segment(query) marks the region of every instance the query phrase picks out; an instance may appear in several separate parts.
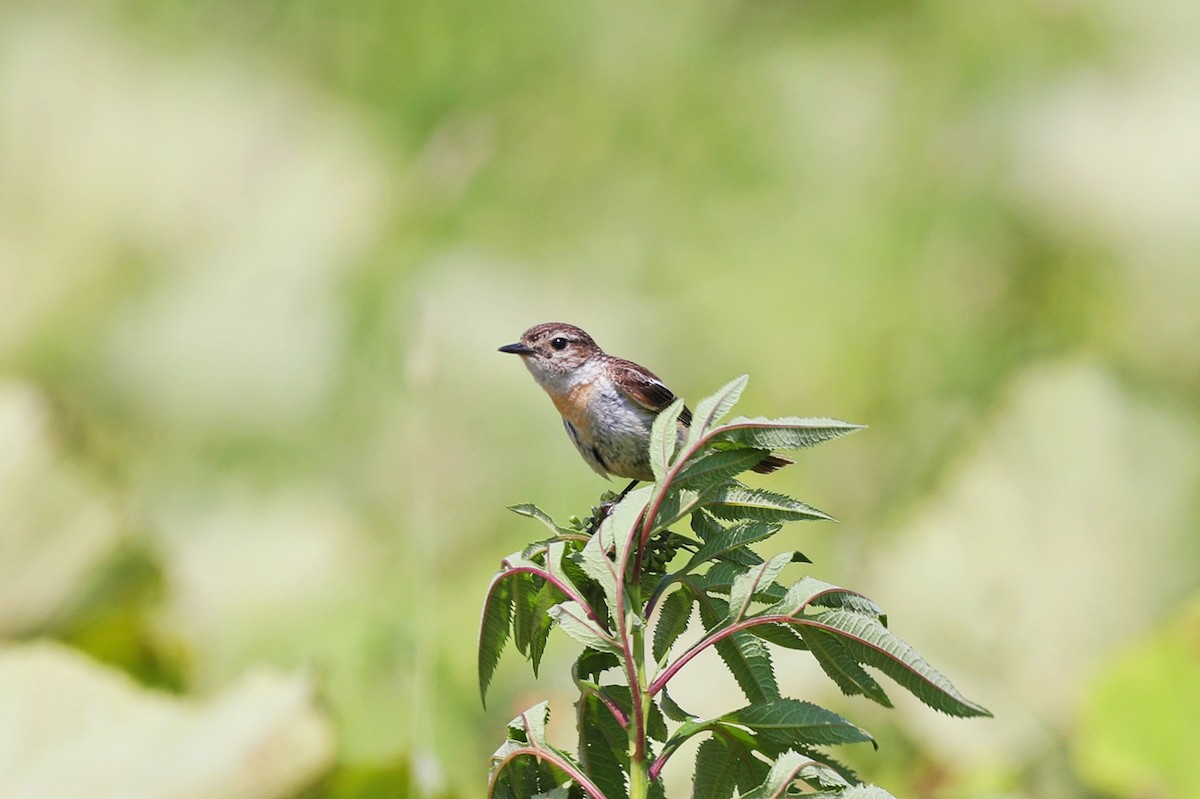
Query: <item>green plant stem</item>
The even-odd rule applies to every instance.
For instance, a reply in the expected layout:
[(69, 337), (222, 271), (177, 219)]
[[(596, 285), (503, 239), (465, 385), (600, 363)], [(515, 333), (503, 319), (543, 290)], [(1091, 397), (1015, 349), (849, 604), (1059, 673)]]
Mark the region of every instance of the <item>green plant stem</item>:
[[(632, 644), (629, 649), (633, 659), (631, 673), (637, 676), (635, 682), (630, 685), (631, 694), (642, 700), (632, 702), (634, 713), (640, 712), (640, 719), (630, 719), (629, 730), (629, 753), (630, 757), (629, 780), (630, 799), (647, 799), (650, 784), (648, 756), (649, 752), (646, 739), (649, 719), (648, 709), (647, 680), (645, 662), (644, 623), (636, 623), (630, 633)], [(641, 620), (642, 614), (641, 589), (639, 584), (632, 582), (626, 585), (630, 606)]]
[(644, 758), (639, 760), (631, 760), (629, 776), (630, 778), (630, 799), (647, 799), (650, 783), (648, 773), (648, 764)]

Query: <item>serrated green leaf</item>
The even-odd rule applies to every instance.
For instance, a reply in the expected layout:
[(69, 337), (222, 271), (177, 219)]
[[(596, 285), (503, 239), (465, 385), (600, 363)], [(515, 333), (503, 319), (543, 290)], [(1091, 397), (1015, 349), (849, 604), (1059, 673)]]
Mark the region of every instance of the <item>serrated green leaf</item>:
[[(760, 702), (779, 697), (779, 692), (769, 651), (762, 641), (742, 630), (720, 640), (715, 645), (715, 649), (732, 674), (749, 702)], [(727, 620), (729, 610), (728, 603), (711, 596), (698, 597), (701, 618), (706, 630), (711, 631)]]
[(851, 768), (817, 747), (795, 747), (800, 754), (810, 757), (832, 770), (848, 784), (853, 785), (860, 783), (861, 781), (857, 773)]
[(549, 701), (542, 701), (524, 711), (509, 721), (507, 726), (509, 737), (514, 740), (533, 745), (540, 745), (545, 739), (546, 728), (550, 717)]
[(728, 442), (773, 451), (807, 448), (860, 430), (865, 427), (833, 419), (788, 417), (775, 419), (738, 417), (723, 425), (714, 434), (711, 440)]
[(813, 760), (801, 769), (798, 776), (814, 787), (825, 788), (836, 788), (840, 786), (843, 790), (849, 786), (844, 778), (834, 769), (807, 753), (800, 754)]
[(731, 799), (736, 786), (738, 773), (743, 767), (737, 753), (725, 744), (722, 739), (714, 737), (702, 742), (697, 749), (694, 773), (692, 799)]
[(843, 645), (840, 637), (819, 627), (803, 626), (798, 628), (804, 641), (822, 669), (838, 686), (845, 695), (863, 695), (885, 707), (892, 707), (892, 703), (884, 690), (874, 678), (860, 666)]
[(874, 744), (874, 739), (864, 730), (835, 713), (812, 703), (789, 698), (778, 698), (765, 702), (756, 703), (721, 716), (722, 720), (744, 726), (758, 734), (792, 746), (834, 745), (867, 742)]
[(654, 485), (647, 485), (636, 489), (627, 494), (617, 505), (610, 509), (609, 513), (600, 524), (596, 534), (601, 539), (599, 545), (603, 551), (612, 551), (617, 563), (623, 561), (625, 549), (630, 541), (630, 533), (649, 501), (654, 489)]
[(701, 508), (691, 515), (689, 524), (694, 533), (703, 541), (707, 540), (711, 537), (718, 534), (725, 528), (720, 524), (709, 514)]
[(587, 612), (575, 601), (566, 601), (558, 604), (549, 609), (549, 615), (558, 624), (562, 630), (579, 643), (588, 648), (601, 651), (620, 652), (619, 648), (609, 635), (594, 621), (588, 617)]
[(878, 617), (886, 628), (886, 615), (882, 609), (869, 598), (857, 592), (844, 589), (817, 594), (810, 603), (815, 606), (848, 610), (858, 613)]
[(576, 587), (588, 606), (592, 609), (594, 617), (598, 619), (607, 619), (609, 610), (605, 593), (598, 584), (589, 577), (580, 564), (581, 552), (577, 547), (573, 552), (569, 550), (555, 563), (559, 568), (551, 573), (559, 579), (564, 579), (568, 584)]
[(533, 503), (522, 503), (517, 505), (507, 506), (509, 510), (520, 515), (535, 519), (543, 524), (556, 534), (561, 535), (578, 535), (577, 531), (558, 525), (548, 514)]
[(510, 581), (510, 587), (512, 594), (512, 631), (513, 643), (522, 655), (526, 655), (534, 621), (533, 615), (535, 599), (539, 587), (534, 583), (538, 578), (529, 572), (519, 572), (514, 574)]
[(578, 657), (572, 667), (572, 671), (576, 681), (589, 680), (596, 683), (603, 672), (610, 668), (614, 668), (620, 665), (620, 661), (616, 654), (608, 651), (602, 651), (585, 648)]
[(689, 713), (680, 707), (669, 695), (665, 686), (659, 695), (659, 701), (661, 709), (665, 716), (671, 720), (677, 722), (692, 722), (698, 720), (699, 717)]
[(793, 751), (788, 751), (779, 756), (771, 767), (764, 781), (753, 790), (742, 795), (741, 799), (777, 799), (786, 795), (790, 786), (798, 780), (802, 780), (825, 787), (843, 788), (848, 787), (846, 783), (837, 773), (810, 757)]
[(609, 608), (617, 607), (617, 587), (618, 581), (617, 564), (612, 561), (604, 547), (600, 536), (594, 535), (589, 540), (579, 554), (577, 562), (587, 576), (596, 582), (603, 592)]
[(650, 465), (656, 481), (661, 481), (666, 474), (676, 450), (679, 429), (677, 421), (684, 406), (684, 399), (678, 398), (658, 414), (652, 424), (649, 448)]
[(478, 672), (481, 701), (486, 707), (486, 692), (490, 683), (501, 654), (510, 634), (513, 598), (510, 583), (511, 573), (501, 572), (494, 576), (486, 595), (482, 615), (478, 647)]
[(578, 585), (567, 572), (564, 567), (564, 559), (567, 549), (566, 543), (561, 541), (548, 543), (545, 550), (544, 567), (551, 576), (568, 584)]
[(588, 691), (577, 704), (577, 723), (579, 735), (579, 759), (585, 773), (603, 791), (605, 796), (614, 799), (627, 796), (626, 783), (628, 734), (596, 694)]
[(660, 606), (659, 616), (653, 638), (652, 651), (655, 662), (662, 663), (674, 643), (686, 629), (692, 612), (692, 596), (687, 591), (678, 590), (669, 594)]
[(735, 481), (717, 489), (706, 497), (705, 509), (717, 518), (734, 521), (753, 520), (772, 522), (782, 522), (808, 520), (835, 520), (831, 516), (804, 503), (782, 494), (745, 486)]
[[(726, 551), (719, 556), (720, 560), (739, 566), (748, 568), (760, 565), (764, 562), (763, 558), (747, 546), (743, 546)], [(793, 562), (810, 562), (799, 552), (792, 553)]]
[(755, 595), (767, 589), (787, 565), (791, 563), (792, 552), (784, 552), (774, 556), (762, 564), (751, 568), (735, 579), (730, 589), (729, 603), (730, 607), (730, 623), (735, 623), (746, 616), (751, 602)]
[[(512, 796), (522, 799), (551, 791), (568, 780), (569, 775), (555, 764), (541, 758), (527, 757), (518, 757), (505, 762), (503, 774), (497, 779), (497, 790), (492, 796)], [(565, 762), (576, 765), (568, 754), (548, 745), (545, 736), (549, 715), (548, 702), (541, 702), (520, 714), (508, 723), (508, 739), (492, 757), (492, 768), (493, 774), (508, 757), (516, 746), (526, 745), (551, 752), (561, 757)]]
[(755, 625), (746, 631), (769, 643), (785, 648), (797, 650), (807, 650), (808, 646), (800, 635), (794, 631), (790, 625), (782, 623)]
[[(752, 567), (727, 561), (714, 563), (703, 575), (691, 575), (683, 581), (694, 586), (696, 590), (706, 594), (721, 593), (728, 593), (731, 589), (733, 581), (740, 575), (744, 574)], [(763, 601), (772, 602), (781, 600), (786, 595), (786, 590), (776, 582), (764, 589), (755, 598)]]
[(769, 454), (765, 449), (740, 448), (717, 450), (709, 449), (703, 450), (682, 469), (674, 481), (674, 485), (687, 487), (702, 491), (755, 467)]
[(784, 597), (773, 605), (762, 611), (762, 615), (796, 615), (809, 605), (849, 609), (881, 616), (883, 611), (865, 596), (814, 578), (806, 576), (788, 588)]
[(953, 716), (966, 717), (992, 715), (985, 708), (963, 697), (950, 681), (931, 666), (909, 645), (881, 624), (875, 617), (842, 610), (833, 610), (810, 617), (807, 622), (820, 629), (837, 635), (849, 653), (856, 661), (879, 669), (931, 708)]
[(706, 536), (700, 548), (681, 569), (681, 573), (687, 573), (706, 562), (739, 550), (749, 544), (764, 540), (777, 533), (781, 528), (781, 524), (759, 521), (749, 521), (733, 525), (727, 528), (714, 524)]
[(699, 492), (685, 488), (672, 488), (667, 491), (653, 522), (653, 533), (665, 529), (689, 514), (701, 504), (702, 496)]
[[(563, 773), (547, 761), (527, 756), (523, 757), (519, 756), (505, 762), (504, 770), (495, 783), (488, 799), (528, 799), (556, 788), (563, 781), (559, 776)], [(493, 771), (508, 758), (509, 750), (519, 747), (516, 743), (509, 741), (493, 755)]]
[(530, 634), (528, 656), (535, 678), (539, 675), (540, 664), (553, 624), (548, 609), (560, 601), (564, 595), (550, 583), (544, 583), (537, 593), (532, 614), (535, 622)]
[(748, 375), (742, 375), (725, 384), (712, 395), (701, 400), (697, 405), (685, 446), (690, 447), (715, 424), (729, 412), (739, 399), (749, 380)]
[(650, 700), (648, 710), (647, 733), (649, 738), (660, 743), (664, 742), (668, 739), (669, 733), (664, 715), (658, 705)]
[[(740, 575), (746, 573), (751, 567), (746, 565), (724, 561), (715, 563), (702, 575), (693, 575), (689, 579), (698, 589), (706, 593), (728, 593), (734, 580)], [(779, 595), (781, 599), (784, 593), (782, 586)]]

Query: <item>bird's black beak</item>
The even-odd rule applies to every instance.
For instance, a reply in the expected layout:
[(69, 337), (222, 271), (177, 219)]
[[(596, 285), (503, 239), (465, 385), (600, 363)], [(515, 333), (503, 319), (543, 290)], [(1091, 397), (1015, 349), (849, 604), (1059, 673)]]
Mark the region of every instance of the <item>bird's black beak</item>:
[(528, 355), (536, 352), (533, 348), (519, 342), (500, 347), (498, 351), (508, 353), (522, 355)]

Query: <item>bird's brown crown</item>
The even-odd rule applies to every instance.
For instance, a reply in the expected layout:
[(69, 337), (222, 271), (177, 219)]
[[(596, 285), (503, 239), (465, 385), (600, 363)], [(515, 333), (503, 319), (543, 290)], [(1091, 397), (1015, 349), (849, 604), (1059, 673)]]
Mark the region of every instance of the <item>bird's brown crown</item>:
[(523, 333), (518, 345), (510, 345), (510, 351), (515, 351), (527, 358), (527, 364), (542, 371), (557, 374), (564, 374), (572, 372), (589, 361), (594, 356), (604, 354), (589, 334), (580, 328), (566, 323), (550, 322), (533, 326)]

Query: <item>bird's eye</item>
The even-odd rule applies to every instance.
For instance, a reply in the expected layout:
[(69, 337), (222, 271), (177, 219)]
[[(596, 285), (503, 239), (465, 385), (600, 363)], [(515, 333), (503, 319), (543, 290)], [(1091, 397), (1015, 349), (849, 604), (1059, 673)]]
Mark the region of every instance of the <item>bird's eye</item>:
[(561, 337), (553, 338), (550, 343), (552, 348), (560, 351), (566, 348), (569, 342), (566, 338)]

